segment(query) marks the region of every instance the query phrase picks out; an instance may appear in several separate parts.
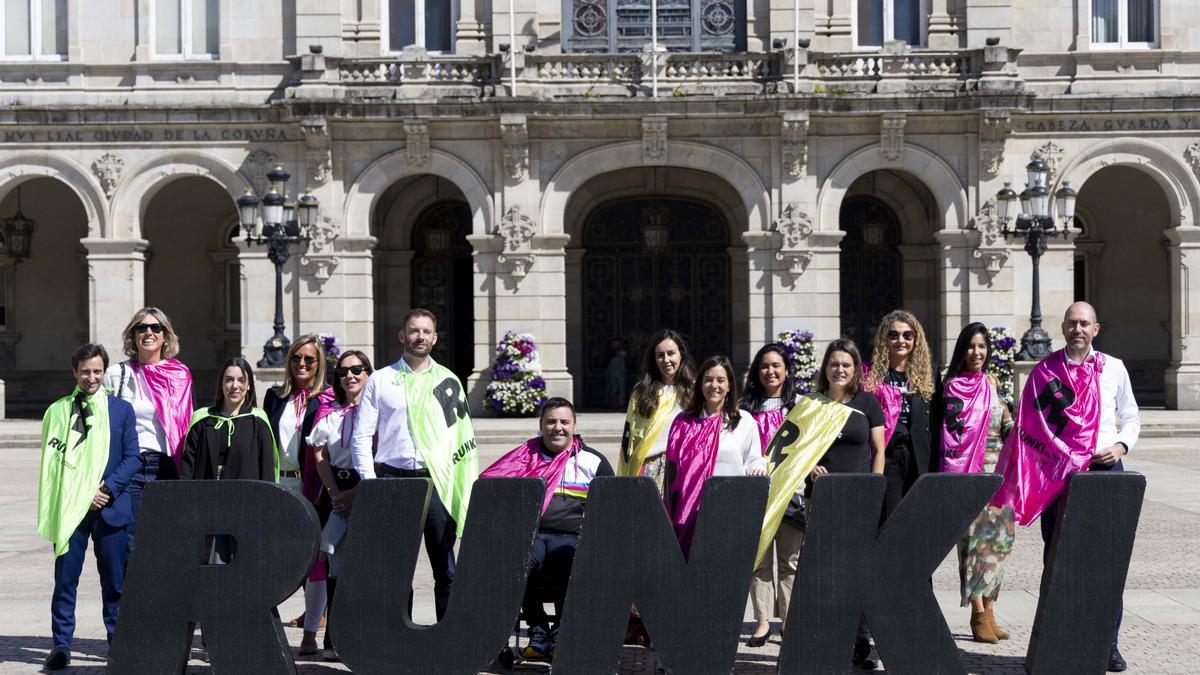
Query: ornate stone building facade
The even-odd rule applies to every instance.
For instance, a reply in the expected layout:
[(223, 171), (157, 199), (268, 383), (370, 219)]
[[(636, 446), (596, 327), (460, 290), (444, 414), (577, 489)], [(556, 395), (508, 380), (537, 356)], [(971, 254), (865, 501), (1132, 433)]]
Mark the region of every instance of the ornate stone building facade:
[(67, 353), (81, 340), (95, 338), (119, 353), (119, 332), (136, 306), (159, 304), (179, 324), (185, 360), (205, 379), (228, 354), (258, 355), (272, 328), (274, 273), (264, 251), (242, 241), (234, 202), (246, 188), (263, 195), (266, 173), (278, 160), (292, 172), (291, 194), (312, 189), (322, 204), (314, 239), (288, 263), (284, 278), (288, 331), (329, 333), (385, 362), (395, 358), (400, 317), (415, 304), (436, 308), (444, 329), (438, 356), (463, 375), (479, 402), (496, 340), (511, 328), (537, 337), (549, 388), (590, 405), (601, 405), (609, 339), (620, 336), (638, 351), (651, 331), (669, 325), (689, 334), (698, 353), (728, 352), (743, 369), (756, 348), (784, 329), (809, 328), (821, 342), (845, 333), (863, 342), (882, 311), (901, 305), (918, 313), (944, 361), (961, 326), (972, 319), (1025, 331), (1031, 295), (1030, 258), (1001, 234), (993, 197), (1007, 180), (1019, 188), (1031, 156), (1050, 165), (1051, 191), (1068, 182), (1079, 191), (1077, 229), (1052, 243), (1041, 267), (1042, 301), (1052, 336), (1062, 309), (1076, 297), (1094, 302), (1105, 326), (1098, 343), (1129, 363), (1143, 402), (1200, 408), (1200, 276), (1200, 71), (1200, 4), (1179, 0), (657, 0), (660, 51), (650, 50), (651, 0), (514, 0), (514, 15), (498, 0), (233, 1), (229, 0), (6, 0), (0, 67), (0, 218), (21, 211), (38, 222), (28, 257), (0, 260), (0, 377), (7, 381), (10, 412), (37, 406), (61, 390)]

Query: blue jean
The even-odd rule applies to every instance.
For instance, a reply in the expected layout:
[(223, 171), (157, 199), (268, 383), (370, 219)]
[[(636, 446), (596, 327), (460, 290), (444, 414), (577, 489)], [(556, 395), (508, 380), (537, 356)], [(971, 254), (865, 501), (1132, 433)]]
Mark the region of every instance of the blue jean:
[(141, 454), (142, 466), (135, 472), (126, 489), (126, 493), (129, 495), (133, 520), (127, 527), (127, 555), (133, 548), (136, 525), (139, 515), (143, 491), (146, 485), (157, 479), (176, 479), (179, 475), (173, 459), (164, 454), (156, 452), (146, 452)]
[[(1065, 497), (1061, 497), (1047, 507), (1040, 517), (1040, 524), (1042, 536), (1044, 542), (1043, 561), (1044, 565), (1048, 564), (1051, 543), (1057, 524), (1059, 508)], [(1120, 628), (1123, 616), (1123, 599), (1118, 604), (1118, 608), (1112, 635), (1112, 647), (1117, 647)], [(1123, 463), (1119, 460), (1113, 465), (1091, 464), (1088, 471), (1123, 471)]]
[(116, 627), (127, 559), (126, 527), (114, 527), (104, 522), (97, 511), (89, 511), (70, 538), (68, 551), (56, 558), (54, 568), (54, 589), (51, 602), (51, 623), (54, 647), (71, 648), (75, 626), (75, 609), (78, 584), (86, 555), (89, 537), (94, 543), (97, 566), (102, 592), (103, 617), (110, 644)]

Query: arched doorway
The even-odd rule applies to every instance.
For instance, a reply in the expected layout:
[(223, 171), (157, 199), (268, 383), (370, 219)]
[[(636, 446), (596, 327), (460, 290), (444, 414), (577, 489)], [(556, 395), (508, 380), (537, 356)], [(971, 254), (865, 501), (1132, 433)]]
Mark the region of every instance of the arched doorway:
[(462, 190), (450, 181), (438, 176), (425, 174), (403, 178), (386, 189), (376, 202), (372, 216), (372, 232), (381, 242), (375, 252), (375, 360), (381, 365), (399, 357), (398, 335), (402, 329), (402, 317), (415, 306), (432, 310), (438, 319), (438, 341), (433, 357), (452, 370), (466, 383), (474, 367), (474, 325), (473, 250), (467, 239), (472, 230), (472, 212)]
[(0, 204), (0, 218), (13, 217), (18, 211), (38, 224), (31, 238), (28, 257), (19, 262), (10, 257), (6, 241), (0, 249), (0, 377), (5, 383), (8, 416), (40, 415), (51, 401), (68, 393), (72, 385), (69, 358), (74, 349), (89, 339), (88, 290), (87, 268), (80, 239), (87, 236), (87, 216), (83, 203), (68, 185), (54, 178), (40, 177), (27, 180), (10, 190)]
[[(636, 376), (640, 353), (653, 333), (667, 327), (687, 335), (697, 360), (712, 354), (731, 354), (731, 285), (728, 224), (717, 208), (700, 200), (663, 196), (616, 199), (598, 206), (586, 217), (582, 238), (584, 249), (581, 280), (583, 319), (583, 406), (604, 407), (605, 375), (610, 356), (610, 340), (617, 336), (625, 342), (629, 356), (626, 360), (627, 392)], [(655, 247), (647, 246), (646, 228), (665, 233), (666, 241)]]
[[(1088, 178), (1079, 191), (1077, 210), (1084, 223), (1084, 233), (1076, 242), (1076, 264), (1084, 264), (1076, 277), (1076, 295), (1096, 307), (1102, 330), (1095, 340), (1096, 348), (1122, 360), (1127, 367), (1138, 403), (1144, 405), (1162, 405), (1165, 401), (1164, 371), (1170, 365), (1171, 333), (1170, 320), (1171, 293), (1168, 256), (1163, 232), (1171, 223), (1170, 207), (1162, 188), (1146, 173), (1134, 167), (1117, 165), (1102, 169)], [(1055, 326), (1060, 319), (1047, 309), (1047, 322)], [(1062, 338), (1052, 329), (1051, 333), (1058, 341)]]
[(839, 264), (840, 270), (840, 310), (842, 335), (853, 339), (868, 359), (876, 324), (883, 315), (900, 306), (902, 295), (901, 262), (899, 251), (900, 231), (897, 216), (886, 204), (872, 197), (853, 197), (844, 201), (840, 212), (839, 227), (846, 233), (840, 244)]
[[(150, 243), (145, 270), (145, 296), (147, 305), (159, 307), (169, 316), (180, 338), (180, 358), (193, 372), (197, 401), (203, 401), (212, 389), (218, 367), (226, 359), (240, 353), (240, 270), (230, 238), (236, 232), (237, 211), (228, 191), (214, 180), (199, 176), (184, 176), (171, 181), (156, 192), (145, 207), (142, 231)], [(251, 361), (257, 360), (258, 354), (250, 354)]]
[(474, 341), (472, 321), (473, 292), (471, 283), (473, 267), (472, 249), (466, 238), (471, 231), (471, 217), (468, 205), (461, 201), (442, 201), (428, 207), (418, 216), (413, 227), (412, 246), (414, 253), (412, 267), (412, 306), (430, 309), (438, 318), (439, 338), (433, 353), (435, 359), (455, 372), (465, 383), (471, 372)]

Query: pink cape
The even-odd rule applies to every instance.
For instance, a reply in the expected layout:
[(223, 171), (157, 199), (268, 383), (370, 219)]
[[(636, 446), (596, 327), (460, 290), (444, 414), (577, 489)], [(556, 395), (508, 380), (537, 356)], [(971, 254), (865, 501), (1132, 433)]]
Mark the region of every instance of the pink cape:
[(784, 409), (777, 409), (752, 414), (757, 426), (759, 432), (763, 454), (765, 455), (772, 439), (784, 420)]
[(724, 418), (722, 413), (701, 419), (681, 413), (675, 419), (670, 430), (665, 457), (676, 466), (676, 475), (665, 496), (667, 511), (685, 556), (689, 551), (701, 500), (701, 495), (704, 483), (714, 472)]
[(943, 405), (943, 423), (941, 433), (942, 454), (940, 471), (948, 473), (977, 473), (982, 470), (993, 401), (993, 390), (985, 374), (981, 373), (963, 373), (949, 380), (944, 384)]
[[(320, 500), (323, 484), (317, 471), (313, 447), (309, 445), (306, 438), (300, 438), (300, 450), (303, 454), (303, 466), (301, 492), (307, 499), (315, 505)], [(346, 407), (340, 406), (336, 400), (336, 395), (331, 386), (318, 393), (319, 406), (313, 420), (313, 428), (324, 417), (334, 412), (346, 411)], [(303, 409), (297, 420), (302, 422), (304, 413)]]
[(1015, 429), (1008, 437), (1002, 451), (997, 472), (1003, 474), (1003, 484), (990, 503), (997, 507), (1012, 507), (1017, 524), (1028, 526), (1052, 503), (1064, 493), (1071, 473), (1087, 470), (1095, 450), (1101, 409), (1099, 378), (1104, 366), (1103, 355), (1096, 354), (1094, 360), (1080, 365), (1068, 364), (1064, 350), (1059, 350), (1049, 355), (1034, 368), (1022, 391)]
[(176, 358), (169, 358), (154, 364), (139, 364), (134, 358), (131, 362), (135, 377), (139, 378), (153, 404), (158, 418), (164, 429), (168, 446), (167, 452), (174, 460), (178, 469), (181, 461), (182, 444), (190, 425), (193, 410), (192, 389), (192, 376), (189, 369)]
[(902, 406), (903, 391), (893, 385), (881, 382), (877, 384), (874, 393), (878, 399), (884, 416), (884, 441), (885, 447), (890, 440), (897, 425)]
[(549, 505), (555, 490), (561, 482), (569, 458), (580, 450), (581, 443), (577, 436), (573, 441), (571, 447), (555, 455), (548, 461), (543, 459), (541, 455), (542, 446), (540, 437), (535, 437), (505, 454), (480, 473), (480, 477), (523, 477), (544, 479), (547, 484), (541, 511), (544, 514)]

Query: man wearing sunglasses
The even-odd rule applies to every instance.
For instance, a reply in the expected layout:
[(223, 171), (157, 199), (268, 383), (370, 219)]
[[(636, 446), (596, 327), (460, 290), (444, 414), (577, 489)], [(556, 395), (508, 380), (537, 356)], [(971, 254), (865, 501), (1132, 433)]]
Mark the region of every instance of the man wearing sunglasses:
[[(403, 357), (392, 365), (373, 372), (363, 390), (353, 442), (353, 467), (364, 480), (378, 478), (427, 478), (433, 483), (434, 493), (430, 499), (424, 529), (425, 546), (435, 581), (435, 608), (438, 621), (445, 615), (455, 570), (454, 543), (463, 530), (471, 486), (478, 474), (477, 453), (465, 392), (456, 375), (430, 357), (438, 338), (436, 318), (426, 309), (412, 309), (404, 319), (401, 337)], [(377, 448), (372, 458), (372, 442), (377, 435)]]

